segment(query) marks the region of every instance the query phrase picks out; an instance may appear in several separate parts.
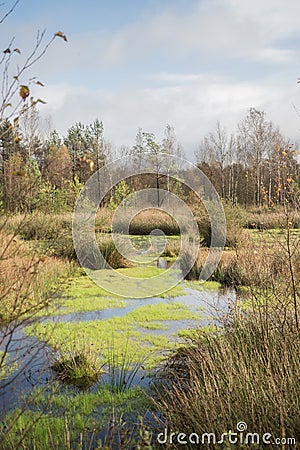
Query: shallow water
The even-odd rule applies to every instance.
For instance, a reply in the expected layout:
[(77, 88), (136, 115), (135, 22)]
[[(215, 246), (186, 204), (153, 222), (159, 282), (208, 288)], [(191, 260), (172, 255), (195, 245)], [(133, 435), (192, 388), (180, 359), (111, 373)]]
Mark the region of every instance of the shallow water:
[[(235, 292), (231, 290), (224, 291), (218, 290), (214, 291), (208, 290), (199, 291), (194, 289), (185, 288), (186, 295), (178, 296), (170, 299), (157, 297), (142, 299), (126, 299), (126, 306), (121, 308), (110, 308), (102, 310), (77, 312), (54, 316), (46, 319), (46, 321), (63, 322), (73, 322), (109, 319), (115, 317), (122, 317), (134, 310), (138, 307), (146, 305), (150, 305), (162, 303), (179, 303), (188, 308), (193, 312), (196, 312), (200, 310), (211, 318), (215, 316), (215, 320), (218, 320), (218, 313), (222, 313), (222, 314), (228, 310), (228, 305), (235, 300)], [(205, 324), (198, 321), (198, 325), (203, 326), (208, 324), (206, 319)]]
[[(59, 322), (73, 322), (106, 320), (115, 317), (122, 317), (140, 306), (163, 303), (179, 303), (188, 308), (193, 312), (201, 312), (199, 320), (180, 320), (154, 321), (164, 325), (168, 329), (149, 329), (142, 327), (137, 327), (138, 330), (148, 334), (163, 335), (173, 342), (179, 340), (177, 333), (182, 330), (210, 324), (219, 325), (221, 316), (228, 311), (230, 306), (235, 300), (235, 291), (224, 291), (220, 290), (214, 291), (204, 289), (200, 291), (186, 287), (185, 289), (186, 295), (175, 297), (171, 299), (164, 298), (128, 299), (124, 308), (114, 308), (96, 311), (89, 311), (72, 313), (50, 317), (40, 320)], [(53, 373), (49, 367), (49, 349), (46, 344), (31, 336), (27, 336), (23, 330), (19, 329), (14, 335), (14, 341), (10, 349), (10, 358), (18, 359), (21, 363), (17, 371), (5, 380), (0, 382), (0, 414), (4, 414), (14, 406), (22, 404), (21, 395), (30, 391), (33, 386), (47, 386), (48, 381), (54, 378)], [(134, 384), (145, 386), (152, 381), (148, 374), (141, 371), (135, 377)], [(107, 382), (107, 377), (103, 376), (100, 382)], [(5, 383), (6, 387), (1, 389)]]

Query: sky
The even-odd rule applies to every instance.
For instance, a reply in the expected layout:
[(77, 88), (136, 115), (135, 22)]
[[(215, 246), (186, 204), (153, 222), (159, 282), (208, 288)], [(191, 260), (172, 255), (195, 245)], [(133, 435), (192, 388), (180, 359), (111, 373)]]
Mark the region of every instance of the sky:
[[(58, 37), (42, 59), (35, 64), (27, 76), (36, 76), (44, 83), (44, 87), (34, 87), (33, 94), (48, 102), (40, 107), (41, 114), (62, 136), (76, 122), (89, 123), (97, 118), (103, 121), (106, 139), (115, 147), (133, 145), (138, 128), (154, 133), (160, 141), (167, 123), (173, 127), (188, 159), (192, 159), (203, 137), (214, 129), (218, 120), (230, 132), (235, 132), (237, 123), (245, 117), (250, 106), (266, 111), (266, 118), (278, 125), (283, 134), (293, 142), (300, 139), (300, 117), (295, 110), (300, 107), (300, 85), (296, 82), (300, 74), (300, 0), (144, 0), (87, 0), (83, 1), (59, 0), (43, 1), (21, 0), (15, 10), (0, 26), (0, 38), (4, 50), (12, 39), (23, 55), (13, 55), (22, 58), (33, 48), (38, 30), (46, 29), (45, 44), (56, 31), (63, 31), (68, 39), (67, 43)], [(14, 2), (7, 0), (0, 7), (3, 13)]]

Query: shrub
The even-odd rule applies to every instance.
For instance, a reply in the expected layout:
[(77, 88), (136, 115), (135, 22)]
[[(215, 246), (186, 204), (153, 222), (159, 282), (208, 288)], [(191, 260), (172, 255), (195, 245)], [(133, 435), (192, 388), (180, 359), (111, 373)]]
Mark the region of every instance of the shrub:
[(11, 228), (17, 231), (20, 236), (26, 240), (39, 240), (44, 241), (58, 239), (63, 234), (67, 234), (71, 235), (72, 225), (72, 218), (71, 214), (58, 215), (50, 214), (34, 213), (26, 216), (17, 216), (9, 221), (8, 224)]
[[(243, 226), (245, 222), (244, 216), (240, 208), (231, 206), (231, 205), (224, 204), (224, 209), (226, 220), (226, 233), (225, 246), (231, 248), (236, 248), (241, 245), (246, 237), (246, 234), (243, 230)], [(197, 221), (200, 235), (202, 239), (201, 242), (203, 246), (210, 247), (211, 243), (211, 225), (210, 220), (207, 214), (202, 214), (197, 216)], [(223, 238), (223, 231), (220, 226), (218, 230), (218, 228), (214, 230), (215, 237)], [(223, 240), (219, 239), (220, 245)]]

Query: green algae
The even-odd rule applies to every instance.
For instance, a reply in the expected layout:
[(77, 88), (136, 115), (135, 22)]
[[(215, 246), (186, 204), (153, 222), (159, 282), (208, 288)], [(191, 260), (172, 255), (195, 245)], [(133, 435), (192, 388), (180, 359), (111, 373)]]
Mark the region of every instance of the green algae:
[(180, 278), (180, 271), (169, 269), (164, 269), (153, 266), (138, 266), (136, 267), (113, 270), (108, 270), (88, 271), (88, 273), (95, 283), (116, 296), (121, 296), (127, 298), (142, 298), (159, 297), (163, 298), (184, 295), (183, 287), (178, 285)]
[(94, 349), (96, 354), (101, 354), (104, 361), (108, 361), (111, 357), (111, 348), (116, 355), (126, 354), (133, 364), (147, 358), (146, 367), (153, 367), (160, 352), (174, 347), (174, 342), (170, 342), (169, 338), (163, 335), (142, 332), (139, 328), (154, 329), (159, 329), (157, 323), (165, 321), (191, 320), (200, 319), (200, 313), (192, 313), (189, 308), (177, 302), (170, 301), (166, 303), (162, 301), (161, 303), (140, 306), (121, 317), (115, 317), (104, 320), (77, 322), (45, 323), (40, 323), (27, 327), (27, 333), (36, 336), (41, 339), (47, 341), (52, 348), (63, 350), (71, 345), (75, 349), (79, 350), (83, 340)]
[[(50, 306), (47, 311), (47, 315), (57, 315), (66, 314), (74, 312), (95, 311), (106, 310), (112, 308), (123, 308), (127, 306), (126, 298), (114, 294), (106, 290), (101, 286), (102, 282), (107, 283), (108, 280), (111, 286), (115, 286), (120, 290), (120, 281), (113, 270), (101, 270), (97, 276), (97, 284), (88, 276), (81, 274), (73, 278), (63, 294), (59, 299), (55, 299), (55, 304)], [(134, 279), (138, 284), (140, 279), (145, 279), (149, 280), (149, 285), (155, 282), (151, 279), (164, 272), (164, 270), (153, 266), (136, 267), (125, 269), (118, 269), (118, 273), (126, 275), (126, 277)], [(173, 298), (179, 296), (185, 295), (184, 284), (176, 286), (169, 290), (161, 293), (158, 297), (163, 298)], [(128, 298), (135, 298), (136, 295), (128, 292)], [(165, 280), (161, 285), (161, 292), (165, 287)], [(156, 277), (155, 283), (160, 283)], [(123, 286), (123, 291), (127, 288)]]

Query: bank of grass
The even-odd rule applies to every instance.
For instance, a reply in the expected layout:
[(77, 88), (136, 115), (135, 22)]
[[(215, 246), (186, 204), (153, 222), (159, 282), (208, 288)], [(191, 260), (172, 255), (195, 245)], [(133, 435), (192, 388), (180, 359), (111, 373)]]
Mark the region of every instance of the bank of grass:
[[(279, 322), (277, 327), (276, 317), (265, 326), (256, 316), (249, 319), (239, 319), (229, 326), (210, 333), (198, 332), (198, 336), (193, 334), (187, 346), (181, 348), (168, 360), (162, 373), (164, 388), (156, 405), (164, 417), (163, 428), (167, 422), (169, 429), (181, 431), (188, 435), (196, 432), (200, 437), (204, 433), (215, 433), (217, 437), (230, 430), (236, 431), (237, 422), (244, 421), (247, 425), (247, 432), (254, 432), (262, 436), (265, 432), (277, 437), (294, 437), (299, 443), (300, 435), (299, 423), (300, 371), (299, 361), (300, 355), (300, 335), (298, 330), (285, 327)], [(184, 448), (194, 448), (191, 443)], [(211, 448), (207, 443), (203, 448)]]
[[(51, 214), (33, 213), (26, 215), (18, 215), (7, 218), (5, 225), (7, 231), (19, 236), (26, 241), (30, 241), (35, 250), (44, 255), (65, 258), (69, 260), (77, 260), (77, 256), (74, 247), (72, 237), (72, 213), (58, 214)], [(86, 260), (82, 262), (88, 267), (95, 269), (101, 269), (106, 267), (106, 261), (112, 268), (127, 267), (131, 265), (120, 253), (117, 249), (111, 236), (107, 234), (110, 230), (111, 212), (103, 208), (96, 214), (95, 227), (99, 248), (103, 256), (105, 261), (100, 260), (96, 255), (87, 254)]]
[[(289, 276), (290, 270), (289, 264), (287, 259), (289, 250), (291, 253), (291, 259), (296, 281), (298, 280), (300, 271), (300, 263), (299, 234), (298, 230), (294, 230), (287, 238), (287, 231), (278, 232), (269, 236), (269, 231), (248, 233), (248, 235), (244, 242), (235, 250), (226, 250), (222, 253), (221, 260), (208, 281), (218, 281), (221, 285), (238, 288), (242, 286), (247, 286), (253, 288), (270, 288), (276, 284), (285, 283), (285, 279)], [(202, 247), (199, 250), (195, 261), (192, 265), (191, 255), (195, 252), (187, 246), (182, 253), (180, 260), (180, 266), (182, 270), (186, 272), (187, 268), (191, 267), (185, 278), (188, 280), (199, 280), (199, 278), (208, 256), (208, 249)]]
[[(102, 270), (93, 274), (97, 280), (97, 284), (81, 270), (77, 270), (73, 277), (64, 286), (64, 290), (62, 294), (52, 302), (51, 307), (48, 308), (47, 315), (54, 315), (67, 314), (77, 312), (98, 311), (113, 308), (126, 308), (129, 298), (135, 298), (135, 292), (125, 288), (121, 289), (122, 285), (117, 275), (112, 270)], [(116, 270), (120, 273), (134, 280), (137, 284), (137, 288), (139, 288), (139, 280), (145, 279), (150, 284), (153, 278), (164, 273), (164, 269), (161, 269), (154, 266), (143, 266)], [(186, 294), (183, 284), (179, 284), (168, 290), (167, 279), (160, 282), (161, 292), (156, 297), (165, 298), (172, 298)], [(128, 293), (128, 298), (119, 296), (102, 287), (105, 282), (111, 290), (122, 290), (122, 294)]]
[(131, 215), (126, 216), (126, 214), (116, 222), (114, 221), (113, 232), (118, 233), (123, 233), (128, 234), (128, 230), (127, 225), (129, 221), (129, 235), (148, 235), (155, 229), (159, 229), (164, 232), (167, 236), (180, 234), (180, 229), (176, 220), (167, 213), (161, 210), (154, 208), (150, 208), (140, 212), (134, 216), (132, 220), (130, 220)]
[(179, 272), (171, 269), (167, 270), (153, 266), (143, 265), (129, 268), (120, 268), (115, 271), (105, 270), (91, 271), (90, 275), (95, 282), (107, 291), (126, 298), (141, 298), (152, 297), (169, 298), (184, 295), (184, 289), (178, 282)]

